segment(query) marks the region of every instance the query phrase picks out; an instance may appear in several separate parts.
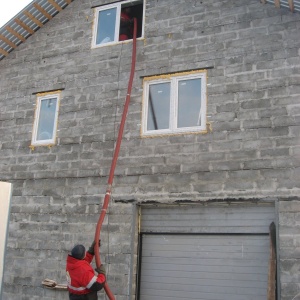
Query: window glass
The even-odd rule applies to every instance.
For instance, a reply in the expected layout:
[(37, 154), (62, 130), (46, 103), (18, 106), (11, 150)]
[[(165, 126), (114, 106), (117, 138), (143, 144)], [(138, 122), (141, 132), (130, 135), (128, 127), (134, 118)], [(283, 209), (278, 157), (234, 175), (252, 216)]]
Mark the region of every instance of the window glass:
[(99, 11), (98, 20), (98, 26), (97, 33), (96, 44), (101, 44), (110, 42), (114, 41), (115, 37), (116, 16), (117, 10), (116, 8), (112, 8), (105, 10)]
[(193, 79), (189, 80), (180, 80), (178, 83), (178, 106), (177, 123), (178, 121), (177, 128), (200, 126), (201, 124), (201, 117), (200, 113), (201, 105), (201, 79)]
[(48, 140), (53, 139), (53, 135), (55, 120), (56, 111), (57, 99), (55, 98), (48, 98), (50, 99), (45, 99), (41, 101), (39, 118), (37, 134), (37, 141), (44, 140)]
[(170, 103), (170, 83), (161, 83), (159, 84), (152, 84), (149, 88), (148, 111), (147, 126), (147, 130), (152, 130), (169, 129)]
[(145, 136), (179, 133), (206, 132), (206, 113), (207, 109), (206, 96), (206, 70), (192, 70), (194, 71), (171, 74), (156, 75), (144, 78), (144, 97), (143, 106), (141, 134)]

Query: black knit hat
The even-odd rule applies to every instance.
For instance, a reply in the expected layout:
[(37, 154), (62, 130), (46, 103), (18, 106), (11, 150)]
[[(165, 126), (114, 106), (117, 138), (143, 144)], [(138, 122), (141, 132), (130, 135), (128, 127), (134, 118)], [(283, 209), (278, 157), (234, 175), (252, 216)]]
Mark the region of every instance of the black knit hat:
[(79, 244), (79, 245), (74, 246), (72, 250), (71, 251), (71, 256), (77, 259), (81, 259), (80, 260), (84, 258), (85, 256), (85, 248), (84, 246)]

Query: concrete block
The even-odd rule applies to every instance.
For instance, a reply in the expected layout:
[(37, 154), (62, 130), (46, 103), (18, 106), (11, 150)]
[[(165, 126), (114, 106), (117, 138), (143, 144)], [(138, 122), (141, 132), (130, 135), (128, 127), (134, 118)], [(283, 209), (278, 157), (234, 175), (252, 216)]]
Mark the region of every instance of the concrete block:
[[(198, 201), (203, 198), (271, 196), (277, 198), (283, 196), (290, 200), (279, 201), (280, 262), (282, 299), (292, 299), (299, 289), (298, 279), (299, 237), (299, 215), (296, 198), (299, 193), (299, 160), (297, 156), (299, 149), (299, 40), (295, 31), (300, 20), (297, 14), (252, 0), (242, 4), (232, 0), (217, 2), (212, 0), (202, 1), (161, 1), (148, 0), (146, 4), (145, 39), (138, 41), (138, 52), (132, 97), (113, 187), (113, 199), (103, 227), (104, 254), (109, 256), (112, 275), (109, 279), (118, 299), (127, 300), (131, 257), (132, 205), (119, 203), (129, 201), (145, 202), (154, 200), (173, 202), (185, 199)], [(132, 48), (132, 42), (90, 49), (93, 14), (90, 6), (103, 5), (105, 1), (83, 1), (75, 1), (0, 62), (2, 78), (0, 84), (2, 109), (0, 115), (0, 161), (1, 179), (11, 181), (14, 185), (4, 287), (4, 299), (41, 299), (50, 300), (67, 298), (67, 294), (46, 290), (40, 287), (40, 277), (51, 275), (57, 279), (63, 278), (65, 258), (73, 243), (81, 241), (87, 244), (92, 237), (105, 192), (117, 132), (126, 95)], [(212, 131), (206, 134), (188, 134), (140, 139), (141, 108), (143, 95), (141, 75), (158, 75), (205, 68), (211, 67), (208, 71), (207, 112)], [(58, 145), (51, 147), (36, 147), (34, 151), (29, 150), (34, 113), (35, 93), (63, 87), (59, 116)], [(45, 272), (40, 261), (44, 261), (50, 273)], [(44, 233), (50, 231), (52, 235), (44, 241)], [(13, 269), (25, 261), (26, 268)], [(108, 237), (114, 247), (108, 252)], [(19, 283), (14, 287), (11, 282)]]
[(259, 128), (258, 130), (258, 134), (259, 138), (268, 137), (274, 137), (287, 136), (289, 131), (288, 128), (289, 127), (276, 127), (274, 128)]

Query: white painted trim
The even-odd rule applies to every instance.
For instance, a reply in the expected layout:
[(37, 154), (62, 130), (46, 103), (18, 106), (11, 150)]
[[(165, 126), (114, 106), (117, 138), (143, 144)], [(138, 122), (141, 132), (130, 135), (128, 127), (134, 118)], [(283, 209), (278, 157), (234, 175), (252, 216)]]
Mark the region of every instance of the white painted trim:
[(0, 226), (0, 264), (0, 299), (2, 299), (2, 286), (3, 282), (4, 266), (5, 251), (6, 247), (7, 235), (8, 227), (9, 215), (11, 198), (12, 188), (12, 184), (10, 183), (4, 182), (0, 182), (0, 217), (1, 215), (0, 221), (1, 219)]
[[(101, 47), (105, 45), (109, 45), (119, 42), (115, 39), (117, 39), (119, 31), (119, 27), (118, 25), (120, 22), (120, 3), (114, 3), (116, 4), (112, 4), (95, 8), (94, 25), (93, 31), (92, 48)], [(99, 13), (99, 12), (107, 10), (112, 8), (116, 8), (116, 16), (117, 20), (115, 20), (115, 27), (114, 40), (110, 42), (103, 44), (98, 44), (96, 43), (98, 27)]]
[[(92, 43), (91, 47), (92, 49), (106, 46), (111, 45), (123, 43), (125, 42), (132, 41), (132, 39), (124, 41), (119, 41), (120, 20), (121, 14), (121, 9), (122, 5), (129, 3), (133, 4), (134, 5), (136, 1), (137, 3), (142, 2), (143, 6), (142, 32), (142, 36), (137, 39), (140, 40), (144, 38), (145, 15), (146, 0), (126, 0), (128, 1), (124, 1), (106, 5), (104, 6), (96, 7), (94, 10), (94, 18), (92, 34)], [(98, 21), (99, 13), (100, 11), (104, 11), (112, 8), (116, 8), (117, 10), (116, 15), (115, 32), (114, 41), (109, 42), (102, 44), (96, 44), (98, 25)]]

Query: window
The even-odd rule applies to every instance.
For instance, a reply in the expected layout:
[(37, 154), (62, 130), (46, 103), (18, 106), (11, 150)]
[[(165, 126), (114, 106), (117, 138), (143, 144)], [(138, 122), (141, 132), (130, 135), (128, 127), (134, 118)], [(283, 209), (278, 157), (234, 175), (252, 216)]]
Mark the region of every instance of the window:
[(60, 94), (59, 92), (52, 92), (54, 93), (42, 94), (38, 94), (35, 115), (35, 119), (33, 128), (32, 141), (32, 146), (45, 145), (51, 145), (55, 144), (57, 125), (58, 113)]
[(133, 35), (133, 18), (137, 18), (137, 37), (143, 37), (143, 21), (144, 9), (143, 0), (135, 1), (129, 0), (116, 3), (109, 5), (102, 6), (95, 9), (95, 15), (93, 35), (92, 47), (97, 47), (123, 41), (132, 39)]
[(142, 135), (146, 136), (153, 135), (193, 132), (202, 132), (206, 130), (206, 70), (178, 74), (157, 76), (144, 78), (144, 94), (142, 122)]

